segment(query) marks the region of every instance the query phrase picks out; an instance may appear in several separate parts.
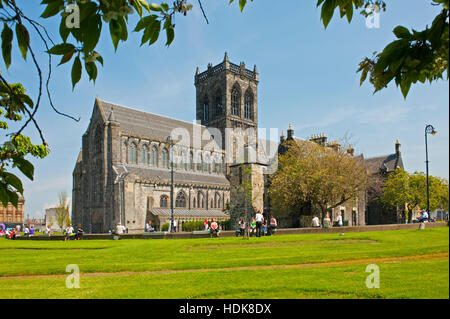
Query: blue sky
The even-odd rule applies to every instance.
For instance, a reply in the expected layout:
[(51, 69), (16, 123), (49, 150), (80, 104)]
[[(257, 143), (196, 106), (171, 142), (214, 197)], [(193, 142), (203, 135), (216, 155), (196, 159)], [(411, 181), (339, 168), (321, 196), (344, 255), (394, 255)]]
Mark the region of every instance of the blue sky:
[[(306, 138), (313, 134), (324, 133), (332, 140), (348, 136), (356, 151), (370, 157), (393, 153), (396, 139), (401, 142), (405, 168), (411, 172), (425, 170), (424, 128), (426, 124), (433, 124), (438, 131), (437, 135), (429, 137), (430, 174), (449, 178), (449, 104), (448, 81), (413, 86), (406, 101), (394, 84), (374, 95), (372, 87), (367, 83), (360, 87), (357, 65), (363, 58), (383, 49), (394, 37), (392, 31), (398, 24), (421, 30), (432, 21), (439, 9), (422, 0), (400, 0), (389, 2), (387, 11), (381, 13), (379, 29), (367, 29), (363, 15), (356, 14), (351, 24), (335, 16), (325, 31), (320, 19), (320, 13), (315, 0), (303, 1), (294, 0), (272, 1), (256, 0), (248, 5), (242, 15), (236, 4), (229, 6), (227, 0), (204, 0), (203, 4), (210, 21), (207, 25), (198, 6), (185, 17), (177, 15), (175, 40), (169, 48), (164, 46), (165, 37), (152, 47), (139, 47), (141, 34), (130, 33), (128, 43), (120, 44), (116, 54), (108, 33), (102, 35), (98, 48), (104, 59), (104, 67), (100, 68), (96, 83), (89, 82), (85, 73), (73, 93), (70, 78), (71, 63), (56, 68), (57, 62), (53, 62), (53, 76), (50, 86), (56, 106), (62, 111), (81, 118), (79, 123), (57, 115), (44, 99), (37, 117), (51, 149), (51, 154), (45, 160), (33, 160), (35, 167), (35, 181), (25, 181), (25, 214), (43, 217), (45, 208), (57, 203), (57, 193), (64, 190), (71, 196), (72, 184), (72, 172), (81, 144), (81, 137), (87, 128), (96, 96), (107, 101), (187, 121), (195, 120), (195, 98), (194, 75), (197, 65), (203, 72), (209, 63), (219, 64), (227, 50), (231, 61), (238, 64), (243, 60), (251, 70), (256, 63), (260, 76), (258, 96), (259, 108), (259, 127), (285, 130), (291, 122), (297, 137)], [(37, 76), (31, 61), (23, 62), (15, 45), (12, 65), (7, 72), (1, 60), (2, 73), (9, 81), (22, 81), (32, 97), (37, 95)], [(43, 10), (38, 1), (22, 0), (26, 5), (25, 12), (46, 24), (54, 40), (61, 41), (58, 33), (59, 17), (43, 20), (38, 17)], [(39, 142), (36, 132), (31, 125), (25, 132)], [(39, 53), (38, 58), (45, 71), (47, 60), (46, 55)], [(36, 38), (31, 38), (32, 44), (43, 51)], [(136, 20), (132, 18), (130, 30), (134, 28)], [(196, 6), (198, 1), (190, 1)]]

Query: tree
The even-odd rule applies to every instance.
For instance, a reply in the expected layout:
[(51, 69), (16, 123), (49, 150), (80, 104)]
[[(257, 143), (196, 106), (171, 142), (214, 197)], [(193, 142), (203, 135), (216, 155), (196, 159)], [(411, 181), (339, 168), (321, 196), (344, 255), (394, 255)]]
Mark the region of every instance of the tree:
[[(360, 85), (364, 82), (369, 74), (369, 80), (376, 92), (388, 86), (391, 81), (395, 81), (396, 86), (400, 87), (402, 94), (406, 98), (412, 84), (419, 82), (423, 83), (436, 81), (443, 78), (443, 74), (447, 71), (447, 80), (449, 76), (449, 0), (432, 0), (432, 5), (441, 5), (442, 9), (432, 22), (431, 26), (422, 31), (410, 30), (403, 26), (398, 26), (392, 31), (397, 38), (385, 47), (381, 53), (375, 52), (372, 58), (365, 58), (360, 64), (357, 72), (361, 72)], [(322, 5), (321, 12), (321, 18), (326, 29), (337, 7), (342, 19), (345, 15), (350, 24), (353, 16), (353, 9), (365, 9), (361, 13), (366, 16), (370, 14), (365, 10), (368, 6), (385, 10), (386, 6), (385, 1), (362, 0), (318, 0), (317, 6)]]
[(63, 228), (71, 223), (69, 214), (70, 200), (69, 200), (65, 191), (63, 191), (58, 194), (58, 204), (55, 208), (55, 215), (56, 223), (63, 232)]
[[(381, 53), (375, 52), (372, 58), (365, 57), (360, 63), (357, 72), (361, 72), (360, 85), (368, 78), (375, 89), (374, 93), (386, 87), (393, 80), (401, 90), (402, 94), (406, 98), (412, 84), (429, 82), (433, 82), (443, 78), (443, 73), (447, 72), (447, 81), (449, 77), (449, 0), (432, 0), (431, 5), (443, 7), (441, 11), (432, 22), (431, 26), (422, 31), (410, 30), (403, 26), (398, 26), (392, 31), (397, 38), (385, 47)], [(341, 18), (347, 17), (349, 24), (352, 20), (355, 10), (361, 10), (361, 14), (368, 17), (375, 11), (386, 10), (386, 2), (382, 0), (317, 0), (317, 7), (321, 7), (321, 19), (326, 29), (337, 8)], [(239, 0), (241, 12), (246, 4), (247, 0)]]
[[(422, 172), (415, 172), (411, 174), (401, 169), (396, 169), (388, 178), (386, 181), (381, 198), (381, 202), (387, 205), (402, 207), (406, 207), (408, 211), (408, 220), (411, 221), (413, 210), (419, 208), (426, 208), (427, 204), (426, 175)], [(449, 188), (447, 180), (432, 176), (429, 176), (430, 196), (430, 212), (439, 209), (448, 211), (449, 205)]]
[(273, 176), (269, 192), (274, 209), (278, 212), (289, 210), (299, 211), (305, 205), (310, 205), (319, 209), (323, 219), (328, 210), (332, 209), (352, 199), (358, 198), (368, 185), (368, 178), (365, 167), (360, 159), (351, 156), (341, 147), (325, 147), (309, 141), (287, 141), (287, 152), (279, 157), (279, 164), (277, 172)]
[[(174, 39), (174, 20), (176, 14), (186, 15), (193, 7), (184, 0), (176, 0), (171, 7), (166, 2), (149, 4), (146, 0), (42, 0), (43, 10), (40, 18), (47, 19), (60, 16), (59, 32), (61, 39), (57, 44), (50, 36), (44, 24), (29, 18), (15, 0), (0, 0), (0, 20), (3, 24), (1, 35), (1, 52), (6, 68), (10, 67), (15, 33), (17, 45), (24, 60), (31, 56), (38, 77), (39, 89), (38, 95), (34, 100), (26, 94), (26, 90), (21, 83), (11, 83), (0, 73), (0, 128), (6, 131), (8, 139), (0, 144), (0, 202), (5, 206), (10, 202), (17, 207), (19, 195), (23, 195), (23, 187), (21, 179), (9, 171), (16, 167), (28, 178), (33, 181), (34, 167), (25, 157), (29, 156), (44, 158), (49, 154), (50, 150), (36, 119), (36, 114), (42, 101), (43, 92), (45, 88), (50, 106), (59, 114), (77, 121), (80, 120), (58, 111), (52, 100), (49, 87), (52, 71), (52, 56), (61, 56), (59, 65), (73, 61), (71, 76), (73, 90), (81, 78), (83, 66), (90, 80), (95, 82), (98, 72), (97, 65), (103, 65), (103, 58), (96, 49), (104, 25), (108, 25), (109, 33), (116, 51), (120, 42), (128, 40), (128, 17), (135, 13), (139, 16), (139, 20), (133, 31), (142, 33), (141, 45), (151, 45), (157, 41), (161, 32), (165, 31), (167, 40), (166, 45), (170, 45)], [(42, 67), (37, 60), (37, 52), (29, 39), (38, 37), (45, 48), (49, 60), (45, 87)], [(40, 143), (34, 144), (29, 137), (21, 134), (30, 123), (34, 125), (40, 136)], [(16, 131), (9, 131), (8, 121), (18, 122), (22, 126)], [(202, 11), (201, 1), (198, 2)]]

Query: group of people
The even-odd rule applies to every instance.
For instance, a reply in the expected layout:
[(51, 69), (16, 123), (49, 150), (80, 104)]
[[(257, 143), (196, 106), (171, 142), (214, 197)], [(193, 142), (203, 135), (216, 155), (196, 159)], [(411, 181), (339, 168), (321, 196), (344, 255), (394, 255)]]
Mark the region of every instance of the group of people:
[[(9, 228), (5, 229), (4, 234), (4, 238), (13, 239), (14, 239), (19, 236), (20, 236), (20, 225), (17, 225), (17, 226), (13, 228)], [(33, 233), (34, 235), (34, 231), (33, 229)]]
[[(74, 233), (74, 229), (70, 223), (65, 229), (64, 231), (65, 235), (64, 237), (64, 241), (70, 240), (71, 235)], [(74, 240), (80, 240), (82, 237), (84, 233), (83, 228), (82, 230), (81, 224), (79, 224), (77, 230), (74, 235)]]
[[(276, 218), (272, 216), (269, 223), (264, 217), (260, 210), (255, 215), (251, 220), (251, 222), (249, 226), (249, 230), (250, 236), (254, 236), (258, 237), (265, 236), (269, 236), (274, 234), (277, 227), (277, 223)], [(245, 219), (240, 219), (238, 223), (239, 229), (237, 233), (238, 236), (244, 236), (247, 225)]]
[(342, 216), (340, 212), (339, 211), (336, 215), (334, 226), (329, 216), (329, 214), (326, 214), (324, 220), (323, 218), (323, 223), (321, 223), (319, 218), (315, 215), (312, 220), (312, 227), (315, 228), (319, 228), (342, 227), (343, 225), (343, 221)]

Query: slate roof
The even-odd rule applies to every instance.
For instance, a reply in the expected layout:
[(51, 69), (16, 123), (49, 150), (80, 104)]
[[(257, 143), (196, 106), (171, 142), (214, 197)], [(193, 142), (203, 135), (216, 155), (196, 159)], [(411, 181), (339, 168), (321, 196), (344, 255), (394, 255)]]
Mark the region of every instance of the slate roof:
[[(188, 183), (203, 184), (216, 185), (222, 187), (229, 187), (229, 181), (224, 175), (208, 174), (193, 171), (193, 172), (178, 170), (174, 169), (174, 183)], [(129, 164), (125, 164), (126, 167), (130, 174), (135, 174), (139, 179), (153, 181), (166, 181), (170, 182), (171, 177), (170, 175), (171, 173), (169, 169), (165, 168), (155, 168), (135, 165)]]
[[(102, 110), (106, 120), (113, 117), (115, 121), (119, 123), (121, 130), (129, 133), (154, 139), (161, 141), (166, 141), (167, 137), (171, 134), (173, 129), (176, 128), (186, 129), (189, 133), (191, 145), (195, 145), (193, 142), (193, 138), (202, 143), (202, 148), (207, 144), (211, 142), (215, 144), (214, 150), (218, 150), (220, 149), (217, 144), (210, 140), (205, 140), (201, 141), (202, 135), (207, 129), (207, 127), (201, 125), (175, 119), (138, 110), (118, 105), (98, 99), (98, 105)], [(111, 116), (111, 110), (113, 110), (113, 116)], [(210, 133), (205, 133), (211, 135)]]
[(369, 171), (369, 173), (374, 174), (378, 173), (381, 171), (391, 172), (398, 168), (404, 168), (403, 164), (402, 157), (397, 157), (397, 155), (395, 154), (391, 154), (389, 155), (388, 155), (365, 159), (365, 162)]
[[(174, 208), (174, 216), (178, 216), (201, 217), (229, 217), (223, 211), (217, 210), (192, 210), (186, 209)], [(151, 213), (157, 216), (171, 216), (171, 209), (169, 208), (151, 208)]]

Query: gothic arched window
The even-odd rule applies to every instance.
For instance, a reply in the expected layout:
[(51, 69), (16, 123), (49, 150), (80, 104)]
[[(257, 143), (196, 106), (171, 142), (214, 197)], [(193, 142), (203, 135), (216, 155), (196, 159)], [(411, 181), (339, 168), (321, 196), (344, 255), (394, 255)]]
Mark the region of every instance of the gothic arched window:
[(215, 208), (221, 208), (221, 197), (219, 193), (217, 192), (215, 193), (214, 204)]
[(137, 148), (135, 143), (134, 142), (129, 145), (128, 162), (131, 163), (136, 163), (137, 161)]
[(157, 166), (158, 160), (158, 152), (156, 147), (154, 145), (151, 149), (150, 156), (150, 164), (153, 166)]
[(167, 208), (168, 206), (168, 196), (166, 195), (162, 195), (160, 198), (160, 207), (163, 208)]
[(141, 150), (141, 163), (145, 164), (149, 164), (148, 149), (147, 145), (144, 145)]
[(203, 121), (208, 121), (209, 119), (209, 103), (207, 97), (204, 98), (203, 107)]
[(232, 115), (240, 116), (240, 91), (238, 86), (236, 85), (232, 88), (231, 95), (231, 111)]
[(253, 97), (252, 93), (248, 92), (247, 91), (245, 98), (245, 118), (248, 119), (252, 119), (253, 107)]
[(197, 207), (200, 208), (204, 208), (205, 204), (204, 195), (202, 191), (199, 191), (197, 197)]
[(166, 168), (168, 167), (168, 162), (169, 158), (168, 157), (168, 153), (167, 149), (163, 149), (162, 153), (161, 154), (161, 167)]
[(181, 191), (177, 194), (176, 198), (176, 202), (175, 207), (179, 208), (183, 208), (186, 207), (186, 194), (182, 191)]
[(215, 113), (216, 117), (218, 117), (222, 115), (223, 113), (222, 94), (220, 89), (219, 88), (216, 93), (215, 104)]
[(94, 138), (94, 144), (95, 154), (98, 154), (102, 152), (103, 147), (103, 143), (102, 130), (100, 126), (99, 126), (95, 129)]

